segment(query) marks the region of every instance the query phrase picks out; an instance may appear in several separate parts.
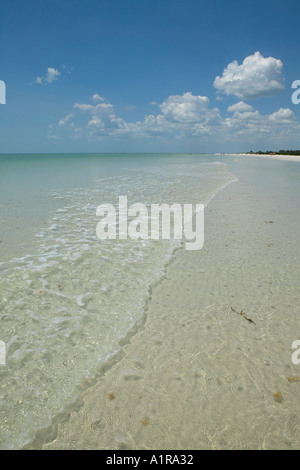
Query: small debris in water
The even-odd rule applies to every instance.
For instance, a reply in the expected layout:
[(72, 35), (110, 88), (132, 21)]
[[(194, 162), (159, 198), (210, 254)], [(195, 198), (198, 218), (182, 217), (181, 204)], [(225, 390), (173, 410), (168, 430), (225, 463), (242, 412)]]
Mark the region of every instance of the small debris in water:
[(300, 377), (296, 375), (295, 376), (287, 377), (288, 382), (292, 383), (293, 382), (298, 382), (300, 381)]
[(242, 316), (249, 322), (254, 324), (255, 325), (256, 325), (254, 321), (246, 316), (243, 312), (243, 310), (242, 310), (239, 312), (238, 312), (231, 307), (231, 310), (236, 313)]
[(145, 418), (141, 420), (142, 425), (145, 426), (149, 425), (150, 422), (149, 419)]
[(281, 392), (279, 391), (275, 393), (273, 393), (274, 398), (276, 402), (281, 403), (283, 401), (283, 397)]

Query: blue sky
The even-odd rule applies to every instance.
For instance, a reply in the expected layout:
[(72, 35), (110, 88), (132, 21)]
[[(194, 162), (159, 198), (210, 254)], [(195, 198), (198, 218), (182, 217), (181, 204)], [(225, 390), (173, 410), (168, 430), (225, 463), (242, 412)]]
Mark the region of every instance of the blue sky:
[(293, 80), (300, 80), (300, 55), (299, 0), (238, 0), (108, 0), (1, 0), (0, 35), (1, 48), (0, 79), (6, 83), (6, 105), (0, 105), (0, 153), (27, 152), (231, 152), (288, 148), (300, 149), (300, 106), (291, 102)]

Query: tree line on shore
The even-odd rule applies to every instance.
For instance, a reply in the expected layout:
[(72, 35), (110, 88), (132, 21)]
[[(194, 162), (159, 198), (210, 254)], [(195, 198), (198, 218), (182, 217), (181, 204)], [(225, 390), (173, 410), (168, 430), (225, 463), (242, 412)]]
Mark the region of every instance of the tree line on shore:
[(251, 151), (247, 152), (248, 154), (267, 155), (300, 155), (300, 150), (285, 150), (273, 151), (269, 151), (269, 150), (264, 152), (260, 150), (255, 152)]

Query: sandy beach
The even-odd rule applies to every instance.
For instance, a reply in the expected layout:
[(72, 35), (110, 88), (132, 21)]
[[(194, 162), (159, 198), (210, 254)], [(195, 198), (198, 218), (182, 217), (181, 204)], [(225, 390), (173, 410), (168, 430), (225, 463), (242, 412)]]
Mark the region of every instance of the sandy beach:
[(300, 162), (300, 156), (298, 155), (292, 155), (294, 156), (286, 155), (270, 155), (248, 154), (222, 154), (231, 156), (233, 155), (247, 157), (255, 157), (269, 159), (275, 160), (290, 161)]
[(230, 159), (229, 169), (238, 179), (220, 192), (208, 206), (205, 216), (205, 244), (201, 251), (191, 252), (177, 250), (162, 281), (153, 286), (144, 321), (125, 345), (113, 364), (99, 376), (96, 382), (82, 392), (80, 400), (69, 411), (56, 419), (51, 428), (41, 432), (28, 448), (58, 449), (299, 449), (300, 428), (299, 383), (300, 369), (291, 362), (291, 344), (297, 337), (299, 330), (299, 251), (297, 247), (299, 230), (298, 199), (293, 198), (297, 181), (286, 180), (281, 162), (271, 164), (263, 159), (242, 158), (235, 156)]

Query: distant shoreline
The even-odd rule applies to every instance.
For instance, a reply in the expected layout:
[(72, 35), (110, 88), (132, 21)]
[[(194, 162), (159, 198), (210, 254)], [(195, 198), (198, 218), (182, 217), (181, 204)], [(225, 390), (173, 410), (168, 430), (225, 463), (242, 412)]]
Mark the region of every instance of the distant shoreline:
[(291, 161), (295, 161), (300, 162), (300, 155), (293, 155), (267, 154), (263, 154), (237, 153), (219, 153), (216, 155), (233, 156), (240, 156), (253, 157), (271, 159), (276, 160)]
[(99, 155), (106, 156), (114, 156), (129, 155), (136, 156), (141, 154), (144, 155), (181, 155), (204, 155), (227, 156), (233, 156), (254, 157), (270, 159), (276, 160), (291, 161), (300, 162), (300, 155), (267, 154), (245, 153), (228, 153), (218, 152), (198, 153), (178, 152), (180, 153), (160, 152), (156, 153), (132, 152), (127, 153), (127, 152), (122, 153), (114, 152), (82, 152), (78, 153), (74, 152), (65, 152), (47, 153), (37, 152), (35, 153), (0, 153), (0, 157), (15, 156), (23, 156), (27, 155), (34, 156), (49, 156), (49, 155), (57, 157), (58, 156), (80, 156), (84, 155), (91, 156), (95, 156)]

